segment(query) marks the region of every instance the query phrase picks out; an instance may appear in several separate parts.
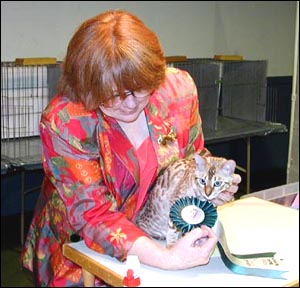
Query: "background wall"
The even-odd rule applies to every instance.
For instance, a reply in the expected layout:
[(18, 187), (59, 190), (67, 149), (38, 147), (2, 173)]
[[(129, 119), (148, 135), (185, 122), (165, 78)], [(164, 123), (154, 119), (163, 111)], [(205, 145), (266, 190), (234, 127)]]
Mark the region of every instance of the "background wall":
[(211, 57), (215, 54), (241, 54), (248, 60), (268, 60), (268, 76), (275, 76), (292, 75), (296, 1), (184, 1), (162, 1), (156, 2), (142, 1), (1, 1), (1, 61), (12, 61), (19, 57), (56, 57), (59, 61), (64, 57), (68, 42), (78, 26), (86, 19), (106, 10), (118, 8), (125, 9), (136, 14), (151, 28), (157, 33), (167, 56), (176, 55), (185, 55), (189, 57)]

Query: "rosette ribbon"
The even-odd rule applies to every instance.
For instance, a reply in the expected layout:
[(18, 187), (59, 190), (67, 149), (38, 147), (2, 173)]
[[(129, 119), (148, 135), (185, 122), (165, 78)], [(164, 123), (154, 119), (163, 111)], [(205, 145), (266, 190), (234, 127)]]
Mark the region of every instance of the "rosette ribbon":
[(204, 201), (196, 197), (190, 197), (183, 197), (177, 200), (171, 207), (169, 216), (176, 229), (180, 231), (184, 234), (201, 225), (206, 225), (214, 230), (218, 238), (217, 246), (219, 250), (222, 260), (227, 268), (228, 268), (234, 273), (238, 274), (255, 276), (268, 278), (281, 279), (285, 279), (281, 274), (289, 271), (284, 270), (274, 269), (275, 266), (279, 268), (279, 264), (275, 258), (274, 259), (275, 252), (271, 252), (239, 255), (231, 253), (228, 247), (225, 232), (222, 223), (217, 220), (217, 211), (213, 204), (205, 200)]
[(170, 211), (169, 215), (172, 222), (176, 228), (176, 229), (180, 231), (184, 234), (201, 225), (205, 225), (209, 227), (213, 227), (217, 219), (217, 214), (216, 209), (213, 204), (207, 201), (203, 201), (196, 197), (191, 197), (187, 196), (179, 199), (172, 205)]

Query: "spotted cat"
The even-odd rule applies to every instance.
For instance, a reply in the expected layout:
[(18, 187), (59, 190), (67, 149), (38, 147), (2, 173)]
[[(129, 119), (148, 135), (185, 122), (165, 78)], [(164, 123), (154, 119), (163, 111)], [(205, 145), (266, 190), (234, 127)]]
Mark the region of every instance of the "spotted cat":
[(139, 214), (136, 221), (137, 226), (155, 239), (166, 240), (167, 246), (172, 245), (179, 238), (180, 234), (173, 226), (169, 218), (170, 207), (179, 199), (186, 196), (196, 197), (202, 200), (210, 201), (216, 198), (223, 191), (232, 185), (233, 176), (236, 165), (235, 161), (219, 157), (203, 157), (195, 153), (193, 159), (179, 159), (170, 164), (158, 178), (153, 188), (145, 205)]

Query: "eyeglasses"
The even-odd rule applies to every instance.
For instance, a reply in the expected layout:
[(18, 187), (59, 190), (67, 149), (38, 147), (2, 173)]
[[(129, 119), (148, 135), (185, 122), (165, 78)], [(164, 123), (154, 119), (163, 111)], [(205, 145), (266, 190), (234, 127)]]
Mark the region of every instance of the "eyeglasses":
[(117, 108), (123, 103), (128, 96), (132, 96), (136, 98), (138, 101), (142, 101), (151, 94), (149, 91), (141, 90), (143, 91), (135, 91), (125, 90), (124, 93), (126, 97), (126, 98), (122, 99), (119, 94), (114, 94), (113, 97), (101, 105), (108, 108)]

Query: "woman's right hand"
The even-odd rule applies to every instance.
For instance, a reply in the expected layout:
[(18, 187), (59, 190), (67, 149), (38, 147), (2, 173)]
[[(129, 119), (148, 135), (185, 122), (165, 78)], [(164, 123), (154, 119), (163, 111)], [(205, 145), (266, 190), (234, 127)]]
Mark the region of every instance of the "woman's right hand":
[(168, 269), (175, 270), (180, 269), (184, 269), (189, 268), (200, 265), (204, 265), (208, 263), (217, 243), (218, 239), (216, 235), (211, 228), (204, 225), (200, 228), (196, 228), (191, 231), (187, 233), (181, 238), (172, 246), (168, 250), (169, 265)]
[(178, 240), (175, 244), (168, 248), (156, 241), (155, 241), (148, 237), (144, 236), (139, 237), (133, 244), (129, 250), (127, 255), (137, 255), (141, 263), (168, 270), (175, 270), (186, 269), (201, 265), (206, 265), (209, 261), (218, 240), (216, 235), (211, 228), (204, 225), (200, 228), (196, 228), (186, 234)]

